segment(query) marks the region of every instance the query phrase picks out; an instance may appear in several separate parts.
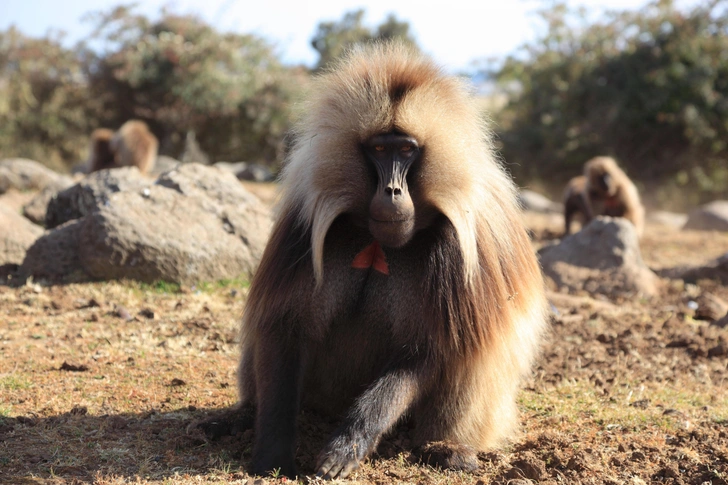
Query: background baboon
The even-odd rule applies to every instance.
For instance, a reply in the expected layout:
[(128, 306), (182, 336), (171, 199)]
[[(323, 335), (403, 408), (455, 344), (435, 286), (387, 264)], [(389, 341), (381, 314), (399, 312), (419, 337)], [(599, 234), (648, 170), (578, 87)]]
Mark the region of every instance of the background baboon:
[[(289, 160), (284, 170), (280, 214), (252, 284), (243, 319), (243, 349), (238, 377), (242, 405), (232, 414), (242, 420), (250, 405), (255, 408), (255, 437), (251, 472), (263, 475), (273, 470), (294, 477), (295, 424), (301, 404), (332, 416), (344, 416), (341, 424), (321, 453), (315, 471), (326, 478), (347, 477), (375, 448), (381, 437), (406, 415), (414, 419), (414, 443), (431, 464), (460, 469), (477, 468), (476, 451), (497, 445), (509, 436), (517, 422), (516, 396), (522, 376), (529, 371), (545, 325), (545, 302), (542, 275), (521, 220), (514, 184), (494, 158), (477, 109), (462, 83), (419, 55), (395, 44), (356, 51), (338, 65), (338, 69), (319, 78), (296, 132)], [(447, 442), (445, 454), (426, 453), (428, 443)]]
[(153, 167), (157, 157), (158, 143), (157, 139), (149, 130), (145, 122), (137, 120), (131, 120), (124, 123), (115, 134), (107, 129), (98, 129), (93, 132), (91, 138), (91, 152), (89, 164), (89, 172), (110, 168), (115, 168), (127, 166), (136, 166), (143, 173), (148, 173)]
[(594, 157), (584, 165), (584, 175), (586, 179), (586, 188), (591, 214), (587, 217), (590, 219), (599, 215), (625, 218), (633, 223), (639, 236), (643, 234), (645, 210), (640, 200), (639, 194), (634, 184), (611, 157)]
[(578, 218), (582, 225), (592, 218), (591, 210), (589, 204), (586, 188), (586, 177), (582, 175), (573, 178), (568, 182), (563, 195), (565, 230), (566, 235), (571, 234), (571, 225), (575, 218)]
[(89, 152), (88, 170), (91, 172), (115, 167), (115, 160), (114, 155), (111, 149), (110, 143), (113, 136), (113, 131), (105, 128), (100, 128), (92, 131)]
[(117, 166), (137, 166), (142, 173), (148, 173), (153, 167), (157, 156), (158, 144), (157, 138), (150, 132), (145, 122), (137, 120), (130, 120), (123, 124), (115, 134), (111, 141), (111, 148), (114, 153)]

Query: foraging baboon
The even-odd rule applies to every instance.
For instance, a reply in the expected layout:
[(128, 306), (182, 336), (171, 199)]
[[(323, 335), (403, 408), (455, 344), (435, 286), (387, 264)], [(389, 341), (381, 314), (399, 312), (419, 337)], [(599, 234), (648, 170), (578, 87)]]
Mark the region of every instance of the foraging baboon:
[(565, 235), (571, 234), (571, 225), (575, 217), (579, 219), (582, 225), (593, 218), (589, 204), (586, 188), (586, 177), (582, 175), (573, 178), (568, 182), (563, 195), (565, 230)]
[(315, 471), (324, 478), (347, 477), (375, 448), (381, 437), (406, 415), (414, 420), (413, 444), (446, 446), (447, 454), (424, 453), (435, 465), (460, 469), (477, 468), (476, 451), (496, 446), (511, 434), (517, 421), (516, 396), (522, 376), (528, 374), (545, 326), (545, 301), (542, 275), (521, 219), (514, 183), (496, 161), (477, 108), (464, 85), (421, 56), (397, 44), (374, 46), (352, 52), (335, 70), (320, 77), (298, 125), (283, 176), (279, 216), (251, 287), (243, 319), (243, 346), (239, 374), (240, 404), (238, 417), (255, 407), (255, 433), (251, 472), (262, 475), (274, 470), (289, 477), (297, 475), (294, 460), (295, 423), (301, 405), (332, 416), (343, 416), (342, 423), (321, 452)]
[(591, 212), (589, 219), (601, 215), (616, 217), (622, 217), (632, 222), (636, 229), (638, 236), (642, 235), (644, 228), (644, 221), (645, 211), (640, 199), (639, 194), (635, 186), (629, 178), (621, 169), (612, 157), (600, 157), (591, 158), (584, 166), (584, 175), (586, 179), (586, 191)]
[(112, 135), (111, 131), (106, 129), (97, 129), (92, 133), (91, 142), (91, 152), (89, 164), (89, 172), (110, 168), (115, 168), (127, 166), (135, 166), (143, 173), (148, 173), (153, 167), (157, 156), (158, 140), (149, 130), (145, 122), (137, 120), (130, 120), (125, 123)]
[(113, 136), (113, 131), (105, 128), (100, 128), (92, 131), (89, 149), (88, 172), (92, 172), (115, 167), (115, 160), (114, 155), (111, 149), (110, 143)]

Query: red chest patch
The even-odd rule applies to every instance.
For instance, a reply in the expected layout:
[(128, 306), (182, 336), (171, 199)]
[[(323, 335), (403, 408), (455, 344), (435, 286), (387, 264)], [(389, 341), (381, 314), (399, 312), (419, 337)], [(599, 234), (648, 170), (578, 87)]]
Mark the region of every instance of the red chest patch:
[(356, 255), (351, 265), (352, 268), (361, 269), (368, 269), (373, 267), (375, 270), (385, 275), (389, 275), (389, 270), (385, 254), (377, 241), (374, 241), (360, 252)]
[(618, 209), (620, 206), (620, 202), (618, 198), (616, 197), (607, 197), (604, 201), (604, 207), (607, 209)]

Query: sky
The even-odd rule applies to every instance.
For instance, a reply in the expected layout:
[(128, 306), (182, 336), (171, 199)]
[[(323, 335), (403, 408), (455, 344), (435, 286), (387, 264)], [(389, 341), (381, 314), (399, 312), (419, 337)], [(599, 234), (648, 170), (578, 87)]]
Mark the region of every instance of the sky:
[[(318, 56), (309, 43), (319, 22), (340, 20), (346, 12), (361, 8), (366, 10), (365, 23), (372, 27), (380, 24), (391, 12), (401, 21), (407, 21), (420, 47), (450, 71), (467, 71), (474, 61), (495, 57), (503, 57), (534, 37), (541, 26), (533, 12), (546, 2), (539, 0), (449, 0), (442, 2), (415, 0), (370, 0), (366, 2), (349, 0), (143, 0), (135, 11), (151, 18), (157, 17), (162, 7), (166, 6), (176, 13), (195, 13), (220, 30), (258, 34), (274, 44), (285, 63), (313, 66)], [(0, 30), (14, 25), (27, 35), (42, 36), (50, 30), (66, 31), (65, 43), (69, 46), (90, 33), (92, 25), (81, 20), (86, 13), (99, 10), (106, 11), (123, 2), (119, 0), (0, 0)], [(612, 9), (637, 9), (645, 4), (647, 0), (570, 0), (571, 6), (585, 6), (596, 12)], [(695, 4), (700, 0), (677, 0), (679, 6)]]

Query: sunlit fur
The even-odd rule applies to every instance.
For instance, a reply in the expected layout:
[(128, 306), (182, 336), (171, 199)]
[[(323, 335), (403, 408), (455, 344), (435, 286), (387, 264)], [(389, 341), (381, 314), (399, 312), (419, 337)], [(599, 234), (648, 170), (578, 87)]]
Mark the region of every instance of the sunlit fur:
[[(390, 308), (392, 336), (427, 347), (437, 378), (430, 389), (422, 381), (402, 392), (402, 402), (392, 403), (399, 413), (413, 412), (412, 401), (426, 394), (438, 407), (418, 417), (417, 441), (449, 440), (481, 450), (497, 445), (512, 434), (517, 421), (516, 396), (523, 377), (529, 372), (545, 327), (546, 311), (542, 275), (520, 215), (515, 186), (494, 155), (490, 135), (464, 81), (446, 74), (429, 60), (398, 45), (381, 45), (355, 51), (315, 82), (296, 127), (294, 144), (281, 178), (282, 191), (277, 222), (253, 282), (243, 320), (243, 352), (239, 375), (242, 402), (256, 403), (256, 385), (271, 377), (254, 355), (269, 334), (296, 335), (295, 339), (325, 340), (332, 321), (340, 312), (337, 288), (360, 276), (345, 262), (337, 266), (331, 260), (334, 222), (343, 214), (366, 214), (374, 189), (360, 146), (370, 136), (395, 130), (416, 138), (424, 154), (411, 189), (416, 211), (427, 206), (444, 215), (451, 224), (438, 232), (425, 226), (404, 249), (385, 251), (391, 260), (391, 276), (381, 278), (382, 308)], [(408, 249), (419, 244), (418, 238), (442, 238), (433, 259), (400, 270), (396, 257), (406, 258)], [(374, 341), (388, 336), (371, 334), (366, 342), (347, 342), (345, 352), (352, 356), (340, 365), (346, 369)], [(288, 250), (301, 237), (306, 249), (299, 255)], [(327, 395), (319, 398), (335, 407), (341, 397)], [(396, 300), (419, 302), (398, 310)], [(298, 270), (312, 273), (306, 278), (295, 278)], [(388, 295), (389, 287), (408, 293)]]
[(157, 157), (158, 145), (158, 140), (149, 130), (147, 126), (143, 121), (135, 120), (130, 120), (122, 125), (112, 139), (111, 143), (111, 147), (115, 154), (116, 166), (137, 166), (142, 173), (148, 173), (153, 167)]
[(135, 166), (143, 173), (148, 173), (152, 170), (157, 157), (158, 147), (158, 140), (149, 130), (145, 122), (137, 120), (131, 120), (124, 123), (115, 134), (107, 129), (98, 129), (93, 132), (91, 138), (90, 156), (88, 165), (90, 172), (111, 168), (130, 166)]
[[(640, 200), (638, 191), (634, 184), (618, 165), (613, 158), (601, 156), (590, 159), (584, 166), (584, 175), (586, 179), (586, 192), (588, 196), (592, 216), (604, 215), (616, 217), (623, 217), (633, 223), (639, 236), (643, 235), (644, 227), (645, 210)], [(609, 191), (605, 192), (600, 189), (596, 179), (608, 173), (612, 181)]]

